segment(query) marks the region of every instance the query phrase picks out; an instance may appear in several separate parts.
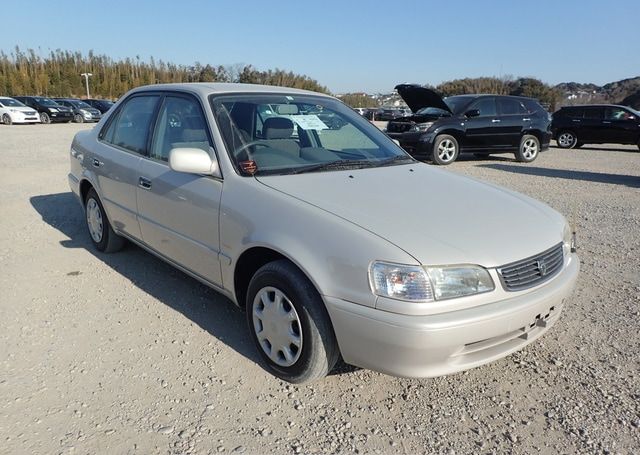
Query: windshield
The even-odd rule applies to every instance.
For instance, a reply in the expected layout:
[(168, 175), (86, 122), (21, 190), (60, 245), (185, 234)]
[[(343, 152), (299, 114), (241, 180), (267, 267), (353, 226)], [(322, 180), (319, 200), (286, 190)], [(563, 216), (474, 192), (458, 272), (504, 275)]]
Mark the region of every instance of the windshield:
[(59, 104), (52, 100), (48, 98), (40, 97), (35, 97), (34, 100), (39, 104), (45, 106), (51, 106), (55, 107), (59, 106)]
[(83, 109), (87, 108), (91, 108), (91, 106), (85, 102), (83, 101), (70, 101), (70, 103), (74, 106), (78, 108), (83, 108)]
[(420, 109), (415, 113), (418, 115), (439, 116), (449, 116), (452, 115), (448, 112), (444, 110), (438, 108), (432, 107), (425, 107)]
[(628, 108), (633, 114), (640, 118), (640, 111), (630, 108)]
[(407, 163), (415, 161), (378, 129), (361, 116), (337, 100), (309, 95), (253, 94), (249, 95), (224, 95), (211, 97), (212, 109), (231, 158), (240, 174), (248, 175), (288, 174), (374, 167)]
[(454, 114), (458, 114), (473, 98), (472, 96), (467, 96), (461, 95), (459, 96), (453, 96), (445, 98), (444, 97), (444, 101)]
[(0, 98), (0, 102), (3, 106), (8, 107), (26, 107), (24, 104), (14, 99), (10, 98)]

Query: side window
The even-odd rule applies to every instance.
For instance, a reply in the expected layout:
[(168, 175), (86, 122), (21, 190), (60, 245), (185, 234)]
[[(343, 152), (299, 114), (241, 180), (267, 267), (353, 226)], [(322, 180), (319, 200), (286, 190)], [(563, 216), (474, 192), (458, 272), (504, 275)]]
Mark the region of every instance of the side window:
[(159, 96), (155, 95), (148, 95), (146, 96), (137, 96), (128, 100), (122, 107), (114, 121), (110, 123), (106, 132), (102, 136), (103, 140), (136, 153), (144, 154), (146, 147), (150, 124)]
[(584, 118), (587, 119), (602, 119), (602, 109), (600, 108), (586, 108), (584, 114)]
[(498, 98), (498, 107), (501, 115), (511, 115), (524, 114), (528, 112), (521, 102), (515, 99), (507, 98)]
[(168, 161), (170, 150), (178, 147), (192, 148), (199, 148), (208, 152), (211, 145), (205, 119), (200, 105), (195, 99), (175, 96), (167, 96), (160, 109), (150, 152), (150, 157), (164, 161)]
[(624, 109), (620, 108), (605, 108), (605, 120), (628, 120), (632, 116), (629, 112)]
[(473, 106), (470, 107), (470, 110), (474, 110), (476, 109), (480, 111), (480, 116), (496, 116), (497, 114), (496, 107), (495, 98), (489, 97), (485, 97), (476, 102)]

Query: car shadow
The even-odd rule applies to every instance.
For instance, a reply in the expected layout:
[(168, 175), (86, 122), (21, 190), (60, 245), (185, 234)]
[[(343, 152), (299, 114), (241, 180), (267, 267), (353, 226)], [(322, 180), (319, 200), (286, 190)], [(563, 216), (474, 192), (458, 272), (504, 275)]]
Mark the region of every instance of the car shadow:
[(599, 183), (605, 183), (619, 185), (625, 185), (632, 188), (640, 188), (640, 177), (627, 175), (602, 173), (586, 171), (581, 171), (557, 169), (553, 169), (524, 165), (488, 164), (483, 164), (478, 166), (480, 167), (521, 174), (572, 180), (581, 180)]
[(601, 147), (586, 146), (582, 146), (574, 149), (572, 149), (576, 151), (580, 150), (584, 150), (604, 152), (621, 152), (634, 153), (638, 153), (639, 151), (637, 147), (633, 146), (633, 148), (609, 147), (605, 148)]
[(136, 286), (159, 301), (180, 313), (237, 352), (265, 369), (265, 365), (249, 336), (244, 313), (225, 297), (142, 249), (130, 243), (118, 254), (107, 254), (99, 252), (94, 248), (87, 231), (83, 217), (83, 212), (73, 194), (69, 192), (35, 196), (30, 198), (30, 203), (46, 223), (60, 232), (69, 239), (60, 241), (60, 245), (65, 248), (86, 250), (99, 260), (123, 276)]

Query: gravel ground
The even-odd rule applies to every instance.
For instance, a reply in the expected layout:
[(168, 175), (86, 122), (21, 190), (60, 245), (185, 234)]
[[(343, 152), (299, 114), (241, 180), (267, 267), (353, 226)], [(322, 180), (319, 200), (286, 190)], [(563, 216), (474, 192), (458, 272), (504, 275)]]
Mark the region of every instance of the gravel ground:
[(538, 198), (565, 214), (577, 227), (582, 268), (577, 288), (557, 325), (539, 341), (509, 357), (475, 370), (436, 379), (408, 380), (343, 366), (323, 381), (303, 386), (287, 385), (264, 371), (248, 338), (243, 315), (219, 295), (132, 245), (117, 255), (97, 254), (90, 246), (81, 211), (67, 187), (68, 147), (74, 132), (91, 126), (65, 124), (0, 127), (0, 452), (13, 454), (66, 453), (335, 453), (638, 453), (640, 449), (639, 310), (640, 296), (640, 154), (635, 147), (610, 146), (567, 151), (552, 149), (527, 166), (514, 162), (509, 156), (461, 160), (448, 168), (453, 172), (488, 180)]

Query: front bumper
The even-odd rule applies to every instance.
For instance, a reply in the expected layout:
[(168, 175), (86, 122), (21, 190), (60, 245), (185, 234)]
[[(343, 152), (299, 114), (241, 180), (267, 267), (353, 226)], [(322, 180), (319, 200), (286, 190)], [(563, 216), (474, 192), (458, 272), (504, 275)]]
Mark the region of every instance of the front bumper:
[(408, 377), (433, 377), (449, 374), (482, 365), (506, 356), (530, 343), (545, 333), (558, 319), (565, 301), (570, 295), (575, 285), (579, 270), (579, 258), (573, 254), (568, 257), (564, 268), (556, 277), (530, 291), (508, 299), (467, 309), (426, 316), (413, 316), (387, 312), (325, 296), (325, 302), (332, 321), (343, 359), (348, 363), (395, 376)]
[(40, 123), (40, 118), (36, 111), (36, 113), (32, 115), (26, 115), (21, 112), (15, 113), (15, 112), (9, 114), (11, 118), (13, 123)]
[(48, 114), (52, 123), (57, 122), (69, 122), (73, 120), (73, 114), (70, 112), (58, 112), (56, 113), (50, 113)]

